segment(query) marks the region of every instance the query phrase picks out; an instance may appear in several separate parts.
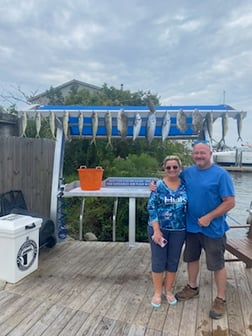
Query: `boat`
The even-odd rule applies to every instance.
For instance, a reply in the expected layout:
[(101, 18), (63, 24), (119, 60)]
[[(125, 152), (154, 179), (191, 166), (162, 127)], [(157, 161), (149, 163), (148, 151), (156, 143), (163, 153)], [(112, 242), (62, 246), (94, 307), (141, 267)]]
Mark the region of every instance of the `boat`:
[(226, 166), (247, 167), (252, 167), (252, 147), (251, 145), (247, 145), (245, 146), (238, 147), (231, 149), (229, 149), (221, 151), (214, 151), (213, 154), (213, 158), (214, 162), (222, 166)]

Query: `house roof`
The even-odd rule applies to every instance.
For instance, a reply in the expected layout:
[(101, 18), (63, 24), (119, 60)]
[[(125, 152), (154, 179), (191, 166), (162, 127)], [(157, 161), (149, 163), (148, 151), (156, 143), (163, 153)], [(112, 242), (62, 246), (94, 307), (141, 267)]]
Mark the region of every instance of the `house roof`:
[[(84, 88), (95, 90), (97, 90), (97, 91), (101, 89), (101, 87), (96, 86), (92, 84), (87, 83), (79, 80), (73, 79), (60, 85), (52, 88), (56, 89), (54, 90), (61, 90), (76, 84)], [(48, 91), (45, 91), (29, 99), (30, 102), (36, 101), (40, 98), (46, 96), (47, 92)]]

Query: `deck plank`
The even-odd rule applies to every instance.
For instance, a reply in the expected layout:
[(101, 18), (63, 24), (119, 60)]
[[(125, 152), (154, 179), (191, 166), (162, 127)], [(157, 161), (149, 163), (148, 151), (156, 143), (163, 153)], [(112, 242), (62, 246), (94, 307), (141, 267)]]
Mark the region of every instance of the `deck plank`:
[(100, 324), (104, 317), (100, 315), (99, 316), (91, 314), (89, 314), (88, 318), (85, 320), (81, 327), (78, 331), (75, 336), (84, 336), (82, 335), (89, 336), (93, 336), (96, 329), (96, 328), (100, 328), (97, 326)]
[[(180, 327), (181, 318), (184, 306), (185, 305), (181, 302), (173, 307), (169, 307), (166, 316), (163, 328), (163, 331), (169, 333), (169, 335), (178, 335)], [(174, 294), (178, 291), (180, 291), (187, 283), (187, 276), (186, 265), (182, 260), (182, 256), (180, 262), (177, 273), (175, 285), (173, 290)]]
[[(41, 318), (34, 323), (29, 330), (26, 331), (25, 336), (39, 336), (47, 332), (48, 329), (53, 323), (63, 312), (64, 308), (56, 305), (52, 305), (41, 317)], [(53, 335), (52, 332), (51, 335)]]
[(46, 303), (42, 303), (39, 301), (37, 301), (38, 304), (36, 308), (32, 311), (31, 312), (28, 308), (27, 311), (26, 317), (23, 318), (22, 322), (21, 322), (14, 328), (9, 332), (8, 336), (20, 336), (27, 335), (28, 330), (38, 321), (39, 321), (48, 310), (49, 308), (47, 304)]
[(68, 306), (73, 309), (80, 309), (86, 301), (87, 302), (103, 283), (102, 284), (102, 279), (98, 279), (100, 274), (106, 266), (111, 267), (110, 262), (119, 250), (119, 248), (114, 245), (105, 244), (100, 252), (100, 246), (98, 250), (90, 248), (93, 252), (89, 254), (89, 257), (84, 259), (79, 266), (76, 271), (71, 278), (72, 280), (71, 287), (68, 291), (68, 293), (64, 293), (64, 296), (58, 301), (63, 304)]
[[(83, 242), (71, 240), (56, 245), (53, 249), (44, 249), (40, 252), (38, 269), (14, 285), (7, 283), (0, 291), (0, 336), (37, 336), (41, 335), (68, 336), (98, 335), (127, 336), (174, 336), (193, 335), (198, 336), (223, 335), (227, 336), (252, 335), (252, 317), (251, 313), (252, 299), (252, 270), (246, 268), (243, 262), (227, 263), (228, 280), (227, 285), (227, 314), (222, 320), (214, 321), (207, 316), (212, 302), (216, 295), (216, 290), (212, 273), (206, 270), (204, 255), (202, 257), (199, 281), (200, 289), (200, 297), (186, 302), (179, 302), (174, 306), (169, 306), (163, 298), (161, 309), (153, 309), (149, 303), (153, 294), (153, 287), (150, 269), (150, 254), (149, 245), (145, 243), (138, 243), (135, 248), (130, 248), (127, 243), (101, 242)], [(187, 275), (186, 266), (181, 259), (173, 292), (180, 290), (187, 282)]]
[[(19, 324), (23, 322), (23, 320), (37, 308), (40, 304), (40, 302), (27, 298), (22, 297), (22, 299), (20, 309), (18, 309), (14, 311), (13, 310), (9, 311), (9, 317), (7, 317), (4, 323), (0, 324), (0, 334), (1, 336), (10, 335), (10, 332), (15, 329), (18, 328)], [(15, 308), (19, 307), (15, 305)]]
[(116, 335), (125, 336), (129, 334), (130, 324), (128, 323), (126, 323), (122, 321), (116, 321), (116, 322), (112, 330), (111, 331), (110, 335)]
[[(55, 309), (55, 317), (51, 323), (51, 318), (48, 318), (48, 324), (47, 328), (43, 331), (42, 335), (45, 336), (58, 336), (72, 318), (76, 313), (77, 312), (67, 308), (62, 309), (62, 307), (58, 305), (54, 305), (55, 308), (58, 308), (59, 312), (59, 314), (58, 315)], [(34, 335), (39, 335), (37, 330)], [(45, 328), (47, 324), (45, 322)], [(38, 324), (40, 330), (40, 324)]]
[(195, 336), (200, 336), (205, 334), (212, 333), (213, 327), (212, 320), (209, 316), (209, 311), (211, 307), (212, 303), (213, 291), (213, 274), (207, 270), (205, 259), (205, 254), (201, 261), (201, 267), (200, 271), (199, 284), (200, 294), (198, 300), (197, 322), (197, 326), (195, 332)]
[(76, 311), (75, 315), (72, 316), (71, 320), (69, 320), (65, 327), (60, 332), (58, 335), (59, 336), (75, 336), (80, 329), (84, 322), (85, 322), (89, 315), (88, 313), (81, 311)]
[(250, 276), (250, 281), (252, 278), (252, 269), (244, 269), (244, 267), (243, 263), (237, 263), (234, 273), (236, 280), (236, 284), (237, 300), (240, 301), (241, 309), (241, 320), (239, 324), (242, 322), (244, 323), (244, 329), (243, 331), (245, 335), (248, 334), (252, 335), (252, 292), (251, 281), (250, 282), (246, 281)]
[[(122, 269), (123, 270), (120, 274), (119, 278), (116, 282), (115, 286), (118, 286), (119, 282), (121, 289), (118, 297), (111, 302), (112, 303), (106, 314), (109, 318), (118, 320), (122, 314), (127, 305), (131, 310), (133, 301), (136, 306), (137, 302), (134, 299), (136, 294), (137, 286), (139, 283), (139, 279), (143, 280), (142, 274), (147, 273), (147, 277), (149, 277), (148, 272), (149, 266), (146, 270), (146, 262), (149, 257), (149, 253), (145, 250), (141, 248), (136, 248), (134, 253)], [(118, 277), (117, 272), (113, 274), (114, 277)], [(114, 287), (112, 287), (111, 292), (114, 292)], [(138, 305), (140, 305), (142, 301), (138, 301)]]
[[(120, 267), (125, 267), (127, 259), (128, 258), (122, 259), (121, 251), (119, 244), (113, 251), (113, 255), (107, 254), (103, 261), (103, 263), (98, 271), (96, 270), (93, 271), (91, 285), (91, 291), (92, 295), (87, 296), (87, 298), (79, 309), (89, 312), (93, 312), (97, 307), (97, 305), (100, 305), (103, 300), (107, 295), (116, 280), (121, 281), (118, 280), (120, 276)], [(110, 293), (114, 299), (114, 295), (118, 295), (122, 287), (119, 282), (114, 288), (115, 293)], [(132, 255), (136, 251), (132, 250), (130, 252)], [(118, 272), (116, 277), (115, 274), (116, 272)]]
[(1, 325), (2, 323), (7, 324), (10, 317), (15, 314), (18, 310), (23, 308), (28, 303), (29, 299), (29, 298), (18, 295), (13, 296), (11, 295), (9, 299), (8, 299), (3, 303), (1, 305), (0, 324)]
[(131, 294), (118, 319), (122, 321), (126, 321), (129, 323), (133, 323), (136, 317), (139, 308), (146, 299), (147, 292), (150, 285), (152, 286), (149, 272), (148, 271), (145, 275), (144, 273), (139, 276), (139, 280), (134, 283), (132, 280), (130, 289), (131, 287), (132, 294)]

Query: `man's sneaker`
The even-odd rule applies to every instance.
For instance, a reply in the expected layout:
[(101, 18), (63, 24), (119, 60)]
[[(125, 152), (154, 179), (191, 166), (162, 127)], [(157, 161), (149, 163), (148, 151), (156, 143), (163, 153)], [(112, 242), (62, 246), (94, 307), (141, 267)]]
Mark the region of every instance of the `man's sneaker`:
[(191, 288), (189, 284), (188, 284), (179, 292), (175, 294), (176, 299), (179, 301), (185, 301), (199, 296), (199, 289), (198, 287), (194, 289), (195, 288)]
[(209, 316), (213, 319), (218, 319), (222, 318), (225, 313), (226, 309), (226, 301), (218, 297), (216, 297), (216, 298), (209, 313)]

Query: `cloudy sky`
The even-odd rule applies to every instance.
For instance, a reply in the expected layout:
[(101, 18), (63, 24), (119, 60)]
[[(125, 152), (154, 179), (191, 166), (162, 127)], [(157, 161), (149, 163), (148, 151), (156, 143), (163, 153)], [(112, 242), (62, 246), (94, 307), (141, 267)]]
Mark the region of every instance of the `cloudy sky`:
[[(252, 0), (213, 0), (209, 1), (195, 0), (154, 0), (130, 0), (126, 1), (110, 0), (17, 0), (0, 0), (1, 15), (0, 26), (0, 94), (5, 96), (16, 92), (16, 87), (28, 95), (39, 93), (73, 79), (77, 79), (98, 86), (105, 84), (119, 88), (122, 83), (124, 88), (134, 92), (140, 90), (149, 90), (160, 96), (162, 105), (220, 104), (226, 103), (238, 110), (243, 110), (249, 112), (243, 123), (242, 135), (244, 142), (252, 142)], [(229, 130), (226, 139), (227, 143), (235, 146), (237, 137), (235, 120), (230, 119)], [(214, 125), (216, 138), (221, 137), (220, 123), (217, 119)], [(4, 101), (0, 99), (0, 105), (6, 105)]]

